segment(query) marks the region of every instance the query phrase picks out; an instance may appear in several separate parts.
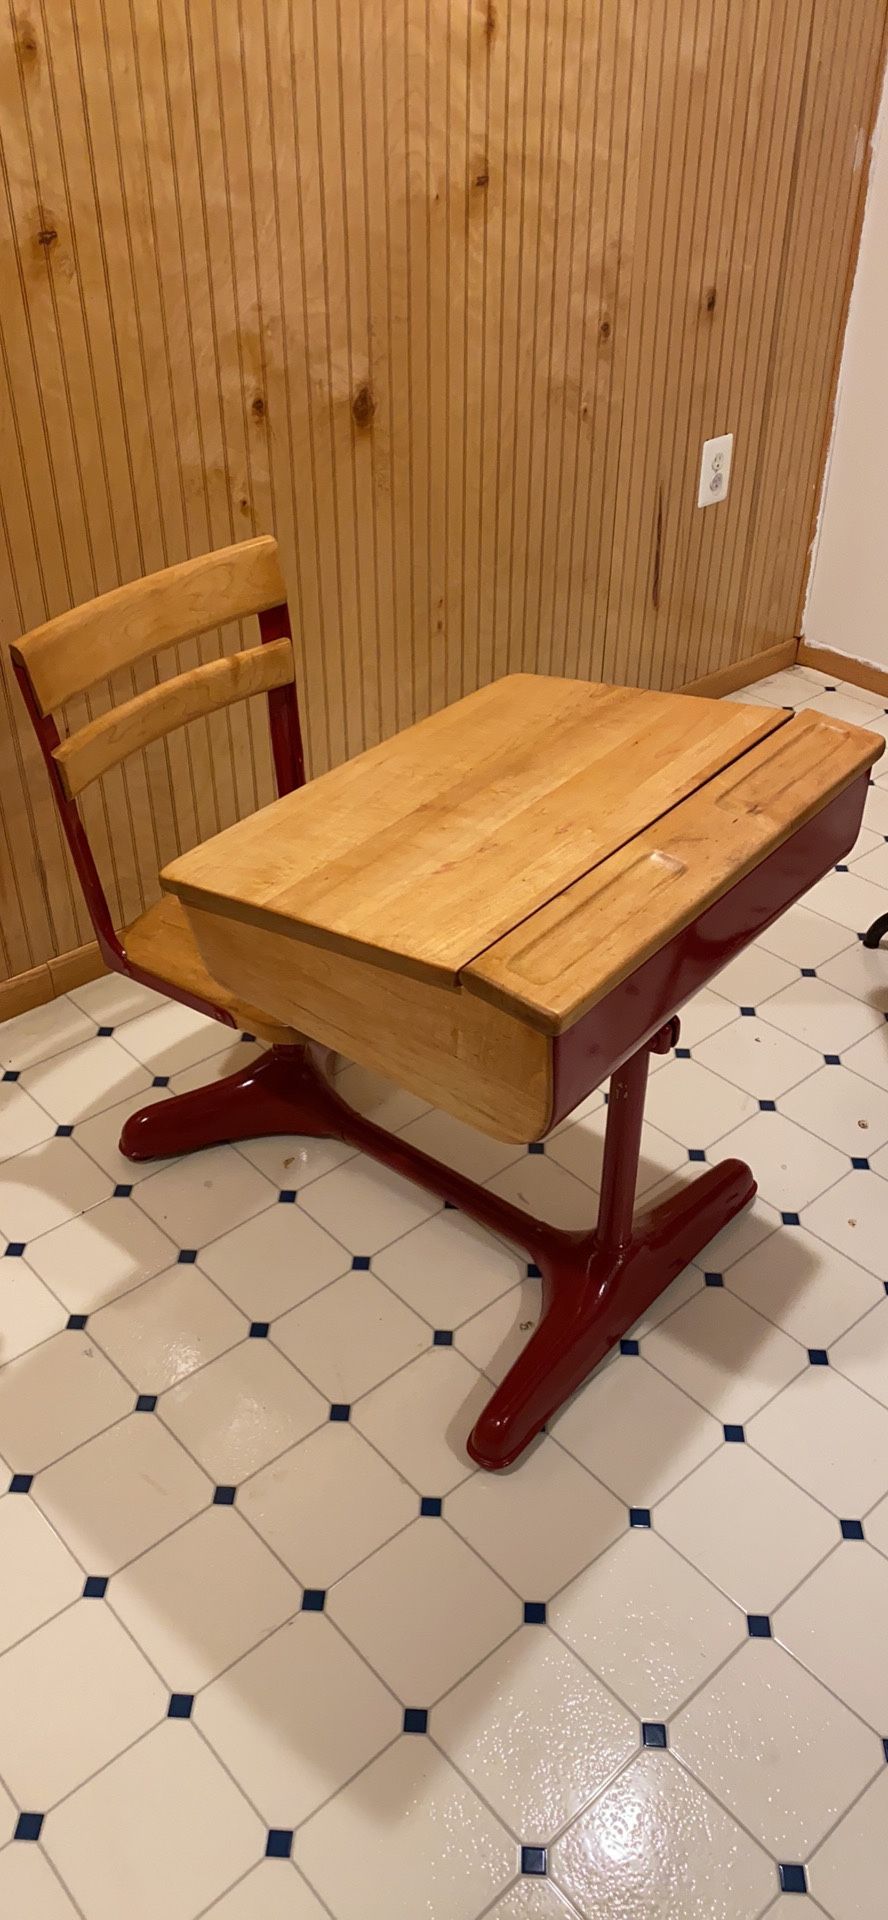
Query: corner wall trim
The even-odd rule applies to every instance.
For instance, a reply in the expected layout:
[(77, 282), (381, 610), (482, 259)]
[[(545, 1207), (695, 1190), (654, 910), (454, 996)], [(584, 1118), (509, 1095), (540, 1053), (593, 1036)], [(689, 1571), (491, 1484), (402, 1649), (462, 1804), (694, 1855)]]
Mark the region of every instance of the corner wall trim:
[(798, 641), (790, 639), (738, 661), (681, 687), (677, 691), (699, 697), (720, 697), (738, 690), (797, 662)]
[(798, 649), (798, 663), (884, 696), (888, 699), (888, 670), (870, 662), (849, 656), (837, 650), (820, 646), (813, 646), (802, 640)]

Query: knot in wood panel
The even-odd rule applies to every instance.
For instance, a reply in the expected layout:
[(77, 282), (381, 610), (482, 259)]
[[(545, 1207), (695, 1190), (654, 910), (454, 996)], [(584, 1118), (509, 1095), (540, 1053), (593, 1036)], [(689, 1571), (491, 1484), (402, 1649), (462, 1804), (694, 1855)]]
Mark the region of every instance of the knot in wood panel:
[(262, 394), (256, 394), (253, 399), (251, 405), (251, 410), (254, 416), (258, 419), (264, 418), (266, 411), (266, 402)]
[(371, 426), (376, 410), (376, 400), (370, 385), (364, 382), (356, 390), (352, 399), (351, 409), (354, 420), (359, 429), (366, 430)]

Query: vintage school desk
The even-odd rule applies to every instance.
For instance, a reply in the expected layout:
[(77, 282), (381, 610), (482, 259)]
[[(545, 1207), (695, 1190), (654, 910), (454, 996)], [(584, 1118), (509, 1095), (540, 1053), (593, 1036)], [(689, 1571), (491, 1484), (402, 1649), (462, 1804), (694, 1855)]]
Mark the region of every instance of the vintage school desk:
[(308, 1045), (280, 1046), (231, 1079), (146, 1111), (128, 1126), (127, 1151), (163, 1155), (220, 1140), (285, 1131), (340, 1137), (421, 1184), (524, 1249), (543, 1274), (542, 1319), (474, 1427), (468, 1451), (484, 1468), (506, 1467), (657, 1295), (756, 1192), (753, 1172), (737, 1159), (713, 1166), (645, 1213), (633, 1214), (648, 1057), (676, 1044), (680, 1006), (835, 863), (855, 842), (878, 738), (824, 716), (518, 674), (483, 689), (280, 800), (176, 860), (163, 872), (212, 975), (238, 996), (505, 1141), (537, 1142), (609, 1074), (611, 1079), (598, 1223), (587, 1232), (565, 1232), (535, 1219), (351, 1111), (332, 1089)]

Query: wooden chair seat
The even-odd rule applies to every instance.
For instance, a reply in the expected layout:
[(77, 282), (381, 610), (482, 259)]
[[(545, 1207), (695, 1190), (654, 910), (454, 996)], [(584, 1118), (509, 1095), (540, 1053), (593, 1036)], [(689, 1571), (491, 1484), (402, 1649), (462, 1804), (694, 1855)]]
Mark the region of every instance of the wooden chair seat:
[(152, 973), (169, 985), (173, 998), (177, 988), (214, 1004), (232, 1014), (236, 1026), (274, 1044), (295, 1044), (303, 1037), (299, 1033), (239, 999), (213, 977), (202, 959), (181, 903), (168, 894), (137, 918), (124, 932), (123, 943), (128, 959), (138, 967)]

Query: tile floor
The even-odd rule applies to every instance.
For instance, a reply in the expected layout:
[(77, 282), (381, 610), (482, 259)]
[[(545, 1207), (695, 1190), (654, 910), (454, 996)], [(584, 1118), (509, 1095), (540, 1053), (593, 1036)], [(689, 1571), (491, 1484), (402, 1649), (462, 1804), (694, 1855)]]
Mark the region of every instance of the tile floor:
[[(638, 1351), (611, 1358), (514, 1471), (497, 1478), (472, 1471), (461, 1445), (475, 1412), (534, 1322), (537, 1286), (512, 1250), (341, 1146), (294, 1139), (220, 1148), (178, 1165), (130, 1166), (115, 1148), (126, 1115), (245, 1062), (255, 1045), (117, 979), (99, 981), (0, 1029), (0, 1644), (0, 1915), (15, 1920), (596, 1920), (877, 1919), (888, 1875), (888, 952), (867, 954), (857, 936), (888, 900), (888, 769), (877, 767), (859, 847), (686, 1011), (680, 1054), (654, 1064), (642, 1185), (674, 1180), (693, 1150), (749, 1155), (761, 1194), (637, 1327)], [(591, 1219), (605, 1111), (598, 1094), (535, 1156), (499, 1146), (346, 1067), (342, 1088), (421, 1145), (569, 1224)], [(739, 695), (845, 714), (888, 734), (888, 712), (860, 691), (799, 669)]]

